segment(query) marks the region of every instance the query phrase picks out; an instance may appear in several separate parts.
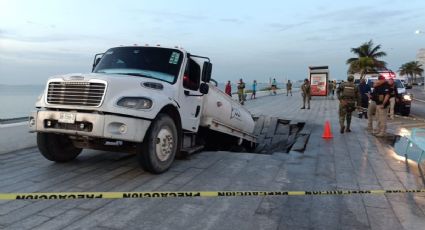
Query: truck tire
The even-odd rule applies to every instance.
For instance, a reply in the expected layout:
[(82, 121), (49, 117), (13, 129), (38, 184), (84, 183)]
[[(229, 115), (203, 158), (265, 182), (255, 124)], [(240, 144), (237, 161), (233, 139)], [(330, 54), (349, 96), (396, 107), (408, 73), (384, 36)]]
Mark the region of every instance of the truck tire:
[(63, 135), (56, 134), (50, 133), (37, 133), (37, 142), (38, 148), (42, 155), (47, 159), (51, 161), (60, 162), (66, 162), (74, 160), (81, 152), (83, 149), (74, 147), (73, 143), (67, 136)]
[(178, 133), (176, 126), (174, 122), (168, 115), (164, 114), (159, 114), (152, 124), (142, 144), (141, 152), (139, 152), (138, 157), (139, 162), (143, 169), (152, 173), (157, 174), (167, 171), (170, 167), (174, 160), (178, 147), (179, 140)]

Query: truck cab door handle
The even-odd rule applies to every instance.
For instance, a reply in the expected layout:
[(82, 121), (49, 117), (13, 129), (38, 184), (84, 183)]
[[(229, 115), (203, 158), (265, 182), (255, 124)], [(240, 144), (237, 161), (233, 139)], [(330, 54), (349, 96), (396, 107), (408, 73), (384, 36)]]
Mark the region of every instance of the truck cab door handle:
[(198, 115), (200, 114), (200, 107), (199, 104), (196, 108), (195, 118), (199, 116)]
[(186, 90), (184, 90), (184, 94), (187, 96), (203, 96), (203, 94), (196, 95), (192, 94), (190, 94), (190, 91)]

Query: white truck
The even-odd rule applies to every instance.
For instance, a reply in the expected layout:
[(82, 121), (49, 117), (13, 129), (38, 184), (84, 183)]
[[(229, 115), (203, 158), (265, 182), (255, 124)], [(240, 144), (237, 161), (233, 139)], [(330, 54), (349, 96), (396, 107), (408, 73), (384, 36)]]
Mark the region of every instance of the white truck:
[(253, 134), (254, 120), (249, 112), (210, 82), (212, 66), (209, 58), (191, 54), (179, 47), (170, 48), (145, 46), (125, 46), (112, 48), (101, 54), (96, 54), (94, 59), (92, 73), (59, 75), (49, 78), (45, 90), (36, 103), (36, 110), (32, 112), (29, 120), (30, 130), (37, 133), (37, 144), (42, 155), (49, 160), (57, 162), (66, 162), (75, 159), (84, 148), (137, 153), (140, 165), (146, 170), (153, 173), (161, 173), (168, 170), (177, 155), (182, 152), (191, 153), (212, 142), (235, 142), (250, 147), (255, 147), (256, 138)]

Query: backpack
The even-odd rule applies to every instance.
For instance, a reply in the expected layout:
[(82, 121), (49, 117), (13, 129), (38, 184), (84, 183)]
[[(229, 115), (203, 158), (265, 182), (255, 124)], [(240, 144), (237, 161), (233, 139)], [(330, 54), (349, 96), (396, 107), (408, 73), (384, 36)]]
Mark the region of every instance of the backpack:
[(356, 92), (354, 91), (356, 91), (355, 87), (357, 87), (353, 84), (344, 84), (342, 91), (342, 98), (347, 99), (354, 99), (356, 96)]

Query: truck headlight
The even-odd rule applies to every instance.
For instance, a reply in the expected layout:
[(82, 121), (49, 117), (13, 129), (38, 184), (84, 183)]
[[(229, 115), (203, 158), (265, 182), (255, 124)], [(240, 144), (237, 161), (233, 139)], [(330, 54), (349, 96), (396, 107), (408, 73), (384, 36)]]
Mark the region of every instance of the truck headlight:
[(405, 95), (403, 95), (403, 99), (409, 101), (413, 100), (412, 99), (411, 95), (407, 94)]
[(152, 100), (148, 99), (149, 98), (137, 97), (123, 97), (125, 98), (121, 98), (117, 103), (118, 106), (134, 109), (150, 109), (152, 106)]

